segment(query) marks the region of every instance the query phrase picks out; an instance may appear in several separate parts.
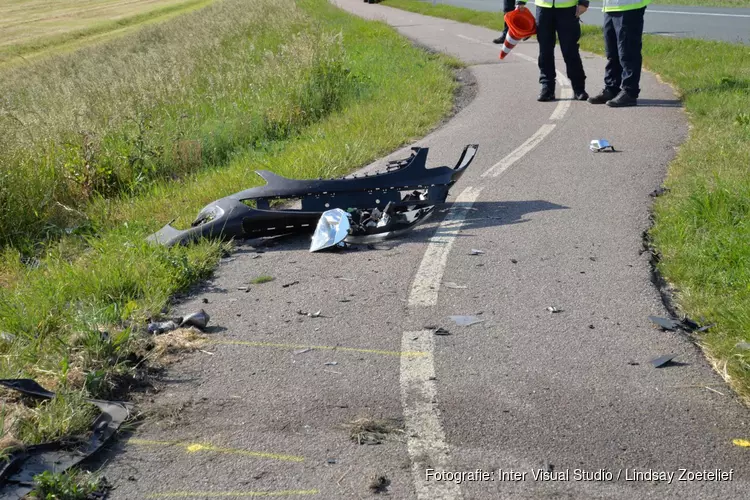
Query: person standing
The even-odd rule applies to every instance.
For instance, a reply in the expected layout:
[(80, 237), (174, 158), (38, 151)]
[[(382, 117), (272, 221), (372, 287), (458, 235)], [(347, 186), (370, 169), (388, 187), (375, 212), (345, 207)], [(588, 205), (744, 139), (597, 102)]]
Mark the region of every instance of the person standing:
[[(539, 51), (538, 64), (540, 71), (539, 81), (542, 87), (537, 101), (551, 101), (555, 99), (556, 78), (554, 49), (556, 42), (556, 34), (559, 39), (560, 47), (566, 66), (567, 75), (571, 82), (575, 99), (584, 101), (590, 98), (585, 89), (586, 76), (584, 71), (579, 49), (579, 43), (581, 32), (579, 16), (585, 12), (589, 5), (589, 0), (535, 0), (536, 7), (537, 38), (539, 45)], [(518, 9), (524, 9), (526, 2), (521, 0), (517, 0), (516, 4)]]
[[(515, 0), (504, 0), (503, 13), (506, 14), (515, 10)], [(508, 33), (508, 27), (507, 23), (504, 23), (504, 29), (500, 36), (492, 41), (497, 44), (503, 44)]]
[(636, 106), (640, 91), (640, 82), (642, 62), (642, 42), (645, 11), (651, 0), (604, 0), (603, 7), (604, 17), (603, 28), (607, 63), (605, 68), (604, 87), (600, 94), (590, 98), (589, 102), (595, 104), (606, 104), (611, 107), (619, 107)]

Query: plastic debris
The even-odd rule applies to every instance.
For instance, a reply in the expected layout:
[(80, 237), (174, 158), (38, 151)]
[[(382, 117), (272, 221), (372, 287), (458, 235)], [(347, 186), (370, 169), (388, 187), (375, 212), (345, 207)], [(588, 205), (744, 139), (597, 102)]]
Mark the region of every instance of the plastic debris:
[(287, 288), (295, 285), (300, 283), (300, 282), (295, 280), (295, 281), (288, 283), (282, 285), (282, 288)]
[(672, 331), (682, 330), (688, 333), (698, 333), (703, 332), (716, 325), (714, 324), (710, 324), (702, 326), (688, 318), (682, 320), (678, 320), (670, 318), (666, 318), (655, 316), (649, 316), (648, 319), (665, 330)]
[(554, 306), (549, 306), (551, 307), (547, 307), (547, 311), (548, 311), (551, 313), (558, 313), (563, 311), (563, 310)]
[(477, 256), (475, 255), (481, 255), (485, 253), (484, 251), (476, 249), (471, 249), (469, 255)]
[(456, 316), (450, 316), (450, 319), (455, 322), (459, 326), (470, 326), (479, 323), (484, 322), (484, 320), (479, 318), (476, 316), (454, 315)]
[(184, 318), (179, 327), (193, 326), (201, 330), (205, 329), (211, 317), (201, 308), (198, 312), (190, 314)]
[(309, 352), (313, 350), (312, 348), (305, 348), (300, 350), (294, 351), (295, 356), (296, 355), (303, 354)]
[(438, 335), (445, 336), (450, 335), (450, 331), (447, 330), (447, 329), (440, 327), (436, 329), (435, 329), (433, 333), (436, 335)]
[(658, 368), (663, 367), (672, 362), (672, 360), (677, 356), (675, 355), (665, 355), (650, 361), (650, 363), (655, 367), (653, 368)]
[[(26, 447), (9, 452), (0, 467), (0, 498), (23, 498), (34, 489), (34, 477), (44, 472), (62, 472), (78, 464), (99, 450), (119, 428), (130, 415), (132, 407), (129, 403), (114, 402), (91, 399), (85, 399), (100, 408), (101, 412), (94, 421), (88, 436), (68, 436), (59, 440)], [(0, 385), (27, 395), (43, 399), (51, 399), (55, 397), (55, 393), (45, 389), (32, 379), (0, 379)]]
[(615, 151), (614, 147), (605, 139), (600, 139), (596, 140), (592, 140), (590, 144), (590, 150), (594, 152), (610, 151), (613, 152)]
[(326, 366), (335, 366), (339, 363), (334, 361), (332, 362), (327, 362), (323, 364)]
[(162, 334), (179, 328), (179, 325), (182, 320), (181, 317), (178, 321), (170, 320), (163, 322), (155, 322), (149, 323), (148, 328), (148, 332), (152, 334)]
[(333, 209), (323, 213), (319, 220), (311, 242), (310, 252), (315, 252), (324, 249), (336, 246), (341, 247), (344, 240), (349, 234), (351, 228), (350, 221), (350, 215), (342, 209)]

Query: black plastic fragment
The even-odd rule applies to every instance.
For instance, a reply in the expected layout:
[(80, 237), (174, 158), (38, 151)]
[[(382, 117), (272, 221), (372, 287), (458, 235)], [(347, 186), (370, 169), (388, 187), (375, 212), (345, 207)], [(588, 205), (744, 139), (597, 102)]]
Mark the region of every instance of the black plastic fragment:
[[(33, 490), (35, 476), (46, 471), (58, 473), (73, 467), (95, 453), (117, 430), (130, 415), (131, 405), (127, 403), (106, 401), (93, 399), (85, 399), (100, 408), (101, 412), (92, 425), (90, 438), (72, 437), (53, 442), (30, 446), (13, 451), (0, 468), (0, 499), (21, 499)], [(41, 387), (36, 381), (29, 379), (2, 379), (0, 385), (26, 395), (50, 400), (56, 394)]]
[(655, 368), (659, 368), (663, 367), (672, 362), (672, 360), (677, 356), (675, 355), (665, 355), (660, 357), (650, 361), (650, 362), (654, 367)]
[(680, 322), (672, 319), (654, 316), (649, 316), (649, 320), (666, 330), (673, 331), (677, 330), (680, 326)]

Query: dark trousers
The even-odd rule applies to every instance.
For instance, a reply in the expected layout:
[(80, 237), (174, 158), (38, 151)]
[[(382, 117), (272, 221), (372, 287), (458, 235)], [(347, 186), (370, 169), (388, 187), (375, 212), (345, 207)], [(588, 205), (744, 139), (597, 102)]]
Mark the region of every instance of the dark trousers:
[(553, 8), (537, 7), (536, 13), (537, 27), (537, 38), (539, 45), (539, 54), (538, 63), (540, 71), (539, 82), (544, 86), (554, 88), (556, 75), (554, 50), (556, 42), (556, 33), (559, 40), (560, 48), (565, 62), (567, 75), (571, 82), (574, 92), (578, 93), (585, 89), (585, 75), (579, 50), (579, 42), (581, 31), (578, 16), (576, 18), (577, 6), (562, 8)]
[[(515, 2), (516, 0), (504, 0), (503, 13), (507, 13), (511, 12), (516, 9)], [(504, 23), (504, 28), (503, 33), (507, 34), (509, 29), (508, 25)]]
[(644, 16), (646, 7), (640, 9), (618, 12), (604, 13), (604, 22), (603, 26), (607, 63), (605, 69), (605, 86), (616, 92), (623, 90), (633, 97), (638, 98), (640, 91), (639, 84), (641, 75), (642, 57), (642, 39), (644, 24)]

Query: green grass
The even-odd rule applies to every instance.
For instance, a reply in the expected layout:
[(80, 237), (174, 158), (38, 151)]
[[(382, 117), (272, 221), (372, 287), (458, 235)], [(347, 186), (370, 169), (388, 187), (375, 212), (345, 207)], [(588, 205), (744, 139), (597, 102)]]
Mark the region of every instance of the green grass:
[(90, 495), (102, 490), (105, 483), (105, 479), (94, 474), (73, 470), (65, 473), (52, 473), (48, 471), (38, 475), (34, 478), (35, 484), (34, 492), (29, 496), (30, 500), (86, 500), (90, 498), (97, 498)]
[(258, 277), (257, 277), (252, 280), (251, 279), (251, 284), (260, 284), (267, 283), (273, 281), (274, 281), (274, 277), (266, 275), (262, 275)]
[[(3, 249), (0, 253), (0, 331), (13, 341), (0, 340), (0, 378), (30, 377), (62, 395), (75, 416), (88, 416), (85, 404), (74, 400), (76, 393), (99, 398), (120, 397), (153, 344), (144, 332), (148, 319), (166, 316), (172, 295), (210, 275), (225, 247), (214, 241), (169, 249), (145, 244), (144, 237), (176, 217), (176, 226), (188, 224), (206, 203), (259, 183), (254, 171), (262, 168), (296, 178), (332, 177), (347, 173), (425, 134), (452, 110), (456, 61), (421, 51), (384, 24), (360, 20), (333, 7), (325, 0), (223, 0), (205, 8), (72, 53), (48, 58), (0, 74), (0, 127), (0, 213)], [(41, 421), (53, 429), (60, 409), (43, 403), (31, 415), (17, 404), (14, 421), (2, 426), (3, 433), (32, 442), (42, 438), (28, 431)]]
[[(750, 340), (750, 47), (719, 42), (667, 38), (649, 35), (644, 37), (644, 65), (675, 86), (689, 115), (691, 127), (689, 137), (670, 166), (665, 184), (670, 190), (665, 196), (658, 198), (653, 208), (655, 223), (649, 234), (659, 258), (658, 270), (674, 288), (674, 296), (681, 312), (694, 319), (718, 324), (698, 339), (709, 358), (743, 398), (750, 401), (750, 351), (737, 348), (737, 343)], [(432, 10), (429, 4), (413, 0), (386, 0), (386, 5), (457, 20), (468, 18), (467, 12), (445, 6)], [(585, 26), (581, 42), (582, 49), (600, 54), (604, 52), (601, 29)], [(501, 30), (501, 22), (482, 19), (477, 24)]]

